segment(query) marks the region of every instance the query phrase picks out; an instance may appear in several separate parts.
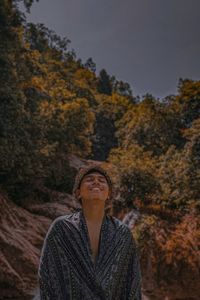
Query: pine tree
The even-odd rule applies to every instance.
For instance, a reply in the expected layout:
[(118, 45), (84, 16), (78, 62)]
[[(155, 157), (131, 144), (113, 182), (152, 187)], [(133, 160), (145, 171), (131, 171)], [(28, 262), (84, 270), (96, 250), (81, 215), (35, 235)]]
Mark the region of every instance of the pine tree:
[(98, 91), (99, 93), (108, 94), (106, 95), (111, 95), (112, 93), (112, 86), (111, 82), (110, 77), (107, 73), (105, 69), (102, 69), (99, 74)]

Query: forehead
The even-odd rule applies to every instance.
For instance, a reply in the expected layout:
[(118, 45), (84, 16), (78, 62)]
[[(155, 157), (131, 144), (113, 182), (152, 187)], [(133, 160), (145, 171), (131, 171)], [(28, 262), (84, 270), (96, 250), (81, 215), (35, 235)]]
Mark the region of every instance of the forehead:
[(85, 175), (83, 179), (87, 177), (99, 177), (107, 179), (106, 178), (106, 177), (102, 174), (101, 173), (96, 171), (94, 171), (90, 172), (90, 173)]

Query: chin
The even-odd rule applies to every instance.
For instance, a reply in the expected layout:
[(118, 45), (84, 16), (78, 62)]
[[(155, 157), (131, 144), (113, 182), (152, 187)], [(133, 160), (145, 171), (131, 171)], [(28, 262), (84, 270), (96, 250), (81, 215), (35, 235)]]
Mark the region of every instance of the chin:
[(100, 198), (92, 198), (91, 201), (95, 201), (104, 202), (106, 201)]

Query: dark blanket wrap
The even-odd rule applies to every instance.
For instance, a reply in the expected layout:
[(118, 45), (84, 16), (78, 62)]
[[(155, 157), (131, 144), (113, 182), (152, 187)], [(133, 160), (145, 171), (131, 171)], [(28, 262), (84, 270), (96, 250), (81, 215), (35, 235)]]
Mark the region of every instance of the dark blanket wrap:
[(56, 219), (51, 226), (45, 239), (42, 251), (39, 270), (40, 300), (123, 300), (141, 300), (141, 280), (139, 264), (136, 246), (130, 230), (126, 225), (116, 218), (105, 214), (102, 223), (100, 234), (98, 258), (95, 263), (93, 262), (88, 230), (83, 212), (79, 211)]

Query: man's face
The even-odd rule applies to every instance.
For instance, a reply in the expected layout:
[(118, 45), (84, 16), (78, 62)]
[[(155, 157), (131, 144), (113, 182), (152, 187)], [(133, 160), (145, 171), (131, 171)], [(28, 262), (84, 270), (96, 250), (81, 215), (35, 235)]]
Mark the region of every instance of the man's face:
[(93, 172), (84, 176), (84, 178), (82, 179), (79, 191), (79, 195), (81, 196), (82, 202), (84, 201), (88, 201), (97, 200), (101, 201), (105, 203), (105, 201), (108, 197), (110, 192), (109, 191), (109, 187), (106, 179), (101, 173), (97, 172)]

